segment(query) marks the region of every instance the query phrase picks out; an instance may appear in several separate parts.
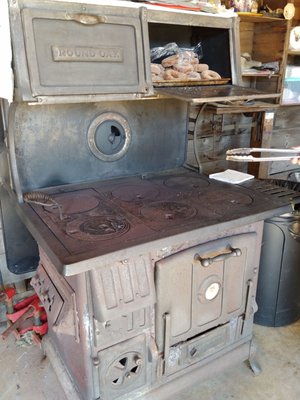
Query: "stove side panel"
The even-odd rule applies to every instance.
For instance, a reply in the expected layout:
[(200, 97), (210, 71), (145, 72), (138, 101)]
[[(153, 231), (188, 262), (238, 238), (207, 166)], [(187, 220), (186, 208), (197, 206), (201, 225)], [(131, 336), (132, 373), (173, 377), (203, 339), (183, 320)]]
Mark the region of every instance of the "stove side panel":
[(98, 380), (95, 381), (95, 359), (98, 353), (93, 353), (93, 335), (91, 309), (87, 287), (86, 274), (80, 274), (66, 279), (62, 279), (44, 251), (40, 247), (40, 261), (36, 275), (32, 278), (31, 283), (39, 297), (47, 313), (48, 327), (47, 339), (48, 339), (56, 353), (56, 357), (60, 359), (67, 368), (67, 372), (76, 391), (82, 399), (95, 399), (99, 397), (99, 389)]

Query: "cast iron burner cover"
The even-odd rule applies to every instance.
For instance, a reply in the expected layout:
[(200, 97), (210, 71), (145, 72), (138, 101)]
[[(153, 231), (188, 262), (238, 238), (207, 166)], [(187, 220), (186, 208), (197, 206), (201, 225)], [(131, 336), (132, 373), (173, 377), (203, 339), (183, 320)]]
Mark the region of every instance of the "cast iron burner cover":
[(109, 215), (111, 216), (97, 216), (86, 218), (80, 218), (68, 223), (66, 229), (66, 233), (73, 238), (81, 240), (91, 241), (106, 240), (118, 237), (124, 234), (130, 229), (130, 225), (128, 221), (124, 218), (117, 216)]
[[(67, 196), (66, 194), (60, 196), (58, 195), (54, 197), (55, 201), (60, 205), (61, 209), (63, 215), (75, 214), (89, 211), (95, 208), (99, 205), (99, 200), (95, 197), (84, 195), (77, 194), (71, 196)], [(58, 206), (54, 205), (52, 206), (43, 207), (45, 211), (55, 214), (59, 214)]]
[(173, 220), (183, 220), (191, 218), (197, 214), (197, 210), (189, 205), (182, 202), (162, 201), (158, 202), (151, 203), (145, 206), (141, 210), (141, 215), (150, 220), (162, 221)]
[(144, 187), (140, 185), (129, 185), (125, 186), (121, 186), (114, 190), (112, 192), (113, 197), (117, 198), (124, 201), (129, 201), (127, 202), (142, 200), (146, 199), (148, 200), (152, 200), (156, 198), (159, 192), (157, 189), (152, 186), (144, 186)]
[(237, 206), (238, 207), (242, 205), (249, 205), (253, 203), (253, 199), (250, 195), (236, 191), (231, 191), (227, 189), (225, 190), (219, 189), (211, 190), (204, 194), (199, 194), (199, 199), (200, 197), (202, 203), (209, 206), (213, 206), (218, 207), (219, 211)]
[(178, 176), (176, 177), (172, 177), (164, 181), (165, 186), (182, 191), (189, 191), (200, 190), (207, 187), (210, 183), (206, 180), (202, 178), (198, 178), (192, 177), (187, 178), (186, 176)]

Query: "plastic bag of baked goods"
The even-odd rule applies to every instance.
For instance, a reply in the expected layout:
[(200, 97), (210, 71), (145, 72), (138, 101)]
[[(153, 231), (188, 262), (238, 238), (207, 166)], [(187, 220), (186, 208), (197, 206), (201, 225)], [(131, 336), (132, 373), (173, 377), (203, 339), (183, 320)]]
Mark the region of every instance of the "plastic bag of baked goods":
[(174, 42), (164, 45), (166, 46), (155, 47), (150, 50), (150, 54), (151, 62), (160, 64), (163, 59), (178, 53), (179, 49), (178, 45)]
[(166, 46), (156, 47), (152, 48), (150, 52), (151, 62), (152, 63), (154, 63), (161, 64), (163, 60), (171, 56), (176, 55), (180, 55), (180, 53), (185, 53), (189, 52), (191, 56), (196, 57), (200, 60), (203, 56), (201, 43), (199, 43), (195, 46), (190, 48), (186, 48), (180, 47), (174, 42), (172, 42), (165, 45)]
[(180, 81), (184, 82), (189, 81), (196, 81), (221, 79), (221, 76), (215, 71), (211, 71), (208, 65), (200, 62), (200, 60), (203, 56), (201, 43), (198, 43), (194, 48), (187, 48), (179, 47), (175, 42), (169, 43), (165, 46), (151, 49), (151, 68), (152, 82), (175, 81)]
[(200, 41), (197, 45), (190, 48), (181, 48), (181, 51), (190, 51), (194, 53), (194, 55), (195, 53), (197, 57), (200, 61), (203, 57), (203, 51), (201, 42)]

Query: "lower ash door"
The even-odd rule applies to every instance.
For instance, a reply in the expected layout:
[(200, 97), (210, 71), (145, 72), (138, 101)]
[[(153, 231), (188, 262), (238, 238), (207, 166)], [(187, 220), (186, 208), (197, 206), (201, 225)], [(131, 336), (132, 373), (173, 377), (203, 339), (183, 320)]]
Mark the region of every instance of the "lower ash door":
[(112, 400), (114, 399), (130, 393), (136, 394), (136, 391), (146, 387), (147, 383), (149, 380), (149, 371), (150, 365), (148, 361), (147, 342), (147, 337), (144, 335), (140, 335), (136, 337), (108, 348), (99, 352), (98, 355), (100, 363), (98, 368), (99, 374), (101, 397), (104, 400)]
[(248, 286), (254, 275), (254, 260), (256, 240), (256, 233), (252, 232), (224, 238), (209, 242), (186, 250), (156, 262), (155, 279), (157, 293), (156, 316), (156, 340), (160, 351), (162, 351), (166, 336), (172, 346), (173, 345), (230, 320), (244, 313), (249, 290)]

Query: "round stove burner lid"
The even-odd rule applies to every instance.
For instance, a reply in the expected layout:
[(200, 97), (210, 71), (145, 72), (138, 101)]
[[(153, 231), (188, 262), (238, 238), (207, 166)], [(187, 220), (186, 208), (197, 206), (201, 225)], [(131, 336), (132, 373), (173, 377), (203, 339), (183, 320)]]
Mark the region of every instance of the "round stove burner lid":
[(130, 229), (130, 225), (128, 221), (124, 218), (118, 216), (112, 215), (107, 215), (103, 216), (95, 216), (88, 218), (79, 218), (67, 224), (66, 233), (73, 238), (89, 241), (94, 241), (110, 239), (120, 236), (126, 232)]
[[(99, 199), (87, 194), (83, 195), (79, 193), (72, 193), (71, 197), (66, 194), (60, 195), (55, 196), (55, 200), (61, 208), (62, 214), (64, 215), (80, 213), (89, 211), (95, 208), (99, 205)], [(55, 214), (59, 214), (59, 209), (56, 205), (44, 207), (45, 211)]]

